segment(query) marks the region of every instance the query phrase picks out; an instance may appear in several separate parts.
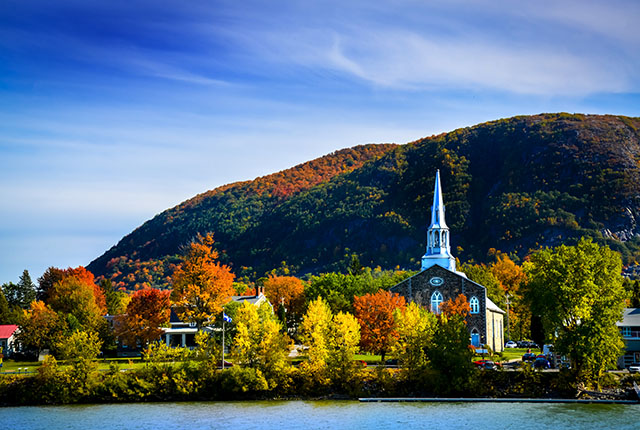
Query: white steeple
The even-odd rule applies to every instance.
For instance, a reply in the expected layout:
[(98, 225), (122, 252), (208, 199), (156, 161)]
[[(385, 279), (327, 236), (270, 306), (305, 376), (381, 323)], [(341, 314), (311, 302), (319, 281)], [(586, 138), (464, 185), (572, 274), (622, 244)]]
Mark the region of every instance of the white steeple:
[(427, 246), (425, 255), (422, 258), (421, 270), (424, 270), (436, 264), (451, 271), (456, 272), (456, 264), (455, 259), (451, 254), (449, 240), (449, 230), (445, 221), (445, 208), (442, 195), (440, 180), (439, 169), (436, 174), (433, 203), (431, 213), (431, 223), (428, 229), (427, 236)]

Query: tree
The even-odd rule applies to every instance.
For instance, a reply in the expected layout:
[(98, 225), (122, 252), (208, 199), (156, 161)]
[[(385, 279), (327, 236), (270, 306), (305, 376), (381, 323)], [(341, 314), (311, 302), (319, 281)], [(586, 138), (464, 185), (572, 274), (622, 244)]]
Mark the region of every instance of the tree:
[(255, 305), (245, 301), (236, 313), (234, 320), (236, 332), (231, 352), (235, 363), (240, 365), (258, 370), (263, 374), (270, 388), (274, 388), (282, 374), (287, 364), (287, 357), (289, 349), (288, 337), (280, 332), (282, 328), (268, 305), (262, 305), (259, 310)]
[(282, 315), (283, 322), (289, 326), (285, 320), (291, 321), (293, 326), (297, 323), (303, 311), (305, 299), (304, 292), (304, 283), (299, 279), (292, 276), (276, 276), (272, 275), (264, 281), (264, 287), (265, 295), (273, 306), (274, 312), (278, 315)]
[(204, 237), (200, 236), (190, 244), (183, 261), (173, 275), (173, 289), (171, 295), (177, 315), (185, 322), (194, 322), (198, 328), (208, 325), (222, 310), (222, 306), (229, 301), (234, 293), (233, 284), (234, 277), (228, 266), (220, 264), (217, 260), (219, 254), (213, 248), (214, 242), (212, 233)]
[(446, 391), (460, 392), (465, 387), (473, 368), (471, 360), (474, 352), (469, 344), (469, 334), (464, 314), (443, 312), (438, 315), (438, 323), (433, 337), (433, 341), (428, 347), (428, 353), (431, 368), (438, 372), (440, 381), (440, 387)]
[(58, 349), (60, 358), (76, 362), (82, 360), (93, 360), (98, 356), (102, 344), (97, 334), (95, 333), (83, 331), (75, 331), (69, 336), (67, 336), (58, 342)]
[(395, 326), (398, 336), (392, 347), (392, 352), (399, 362), (402, 367), (405, 374), (409, 379), (413, 379), (423, 374), (428, 364), (428, 357), (426, 352), (433, 341), (433, 337), (436, 329), (437, 321), (435, 315), (421, 307), (414, 302), (410, 302), (408, 306), (404, 309), (396, 309), (394, 312)]
[(18, 335), (19, 343), (27, 350), (33, 350), (38, 356), (43, 349), (53, 349), (62, 336), (65, 330), (65, 325), (57, 313), (42, 301), (32, 301), (29, 311), (25, 311), (20, 323), (20, 331)]
[(87, 283), (85, 279), (79, 278), (76, 276), (65, 276), (62, 280), (56, 283), (49, 295), (49, 304), (51, 309), (66, 316), (72, 330), (88, 330), (86, 331), (98, 330), (101, 323), (104, 323), (103, 314), (101, 309), (96, 302), (94, 284)]
[(110, 279), (102, 279), (99, 285), (102, 292), (105, 297), (106, 308), (109, 315), (117, 315), (124, 314), (131, 299), (131, 297), (125, 292), (115, 290)]
[(465, 295), (459, 294), (455, 300), (451, 299), (451, 298), (441, 304), (440, 310), (442, 314), (446, 314), (448, 316), (459, 315), (465, 318), (470, 314), (470, 306)]
[(492, 272), (490, 268), (483, 264), (479, 265), (469, 264), (461, 264), (459, 270), (465, 273), (469, 279), (485, 287), (487, 291), (487, 296), (495, 303), (499, 306), (503, 305), (505, 292), (502, 288), (499, 281)]
[[(529, 336), (530, 330), (530, 314), (529, 309), (523, 301), (519, 286), (527, 280), (524, 270), (509, 258), (509, 256), (498, 251), (497, 254), (497, 261), (490, 266), (492, 274), (499, 280), (501, 289), (505, 292), (505, 299), (509, 302), (507, 306), (508, 313), (506, 322), (508, 339), (513, 338), (512, 333), (516, 333), (515, 338), (521, 339)], [(506, 300), (497, 303), (501, 305), (507, 305)]]
[(363, 296), (354, 298), (354, 305), (355, 315), (360, 325), (361, 331), (361, 344), (364, 350), (370, 352), (381, 355), (384, 362), (387, 352), (399, 334), (395, 329), (395, 322), (393, 314), (396, 309), (404, 309), (406, 305), (404, 297), (397, 294), (393, 294), (387, 291), (381, 290), (374, 294), (366, 294)]
[(66, 273), (62, 270), (54, 267), (49, 267), (38, 280), (38, 287), (36, 291), (36, 298), (41, 301), (48, 302), (50, 292), (55, 284), (63, 279)]
[(627, 292), (628, 296), (627, 302), (629, 307), (636, 307), (634, 308), (640, 307), (640, 280), (631, 280), (627, 278), (624, 278), (623, 283), (624, 288)]
[(0, 287), (0, 325), (5, 324), (10, 324), (13, 320), (11, 311), (7, 300), (2, 289)]
[(329, 353), (327, 365), (330, 377), (334, 382), (346, 389), (357, 377), (359, 372), (360, 364), (353, 359), (358, 350), (358, 346), (360, 342), (360, 327), (356, 318), (352, 314), (340, 312), (333, 317), (330, 334), (329, 349)]
[(18, 307), (24, 309), (28, 309), (32, 301), (35, 301), (35, 287), (27, 270), (24, 270), (17, 285), (11, 282), (2, 285), (2, 289), (5, 297), (10, 307)]
[(315, 300), (311, 301), (306, 312), (301, 324), (301, 340), (308, 348), (308, 361), (304, 363), (302, 369), (306, 372), (313, 382), (325, 385), (328, 381), (327, 374), (327, 362), (329, 355), (329, 346), (332, 320), (333, 316), (329, 307), (320, 296)]
[(583, 237), (575, 247), (562, 245), (553, 249), (544, 249), (532, 254), (528, 275), (530, 280), (527, 286), (527, 296), (531, 303), (533, 314), (540, 315), (548, 339), (554, 343), (555, 352), (570, 357), (573, 370), (578, 379), (590, 384), (598, 379), (608, 367), (614, 366), (623, 346), (623, 342), (615, 322), (621, 320), (626, 296), (622, 284), (620, 255), (605, 246), (600, 246)]
[(152, 289), (146, 290), (139, 290), (134, 293), (126, 309), (126, 314), (121, 316), (117, 324), (116, 332), (116, 336), (120, 337), (129, 345), (134, 347), (139, 343), (145, 347), (151, 342), (157, 340), (163, 332), (161, 327), (169, 323), (171, 305), (169, 297), (171, 292)]

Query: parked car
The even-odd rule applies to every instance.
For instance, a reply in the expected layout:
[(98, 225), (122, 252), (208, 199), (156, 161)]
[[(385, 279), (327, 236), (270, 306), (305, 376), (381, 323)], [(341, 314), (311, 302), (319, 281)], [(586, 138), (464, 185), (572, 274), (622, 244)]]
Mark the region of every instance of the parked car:
[(533, 361), (537, 358), (535, 353), (531, 353), (529, 352), (522, 355), (522, 361)]
[(628, 369), (630, 373), (640, 373), (640, 364), (633, 364), (629, 366)]
[(535, 342), (526, 340), (522, 340), (517, 342), (517, 346), (520, 348), (538, 348), (538, 346)]
[(517, 347), (517, 343), (513, 341), (509, 341), (505, 343), (505, 348), (515, 348)]
[(549, 361), (546, 358), (542, 357), (537, 357), (534, 362), (533, 361), (532, 367), (536, 369), (547, 369), (551, 368)]
[(496, 363), (490, 360), (478, 360), (473, 362), (476, 367), (480, 369), (487, 370), (496, 370), (501, 367), (502, 367), (500, 363)]

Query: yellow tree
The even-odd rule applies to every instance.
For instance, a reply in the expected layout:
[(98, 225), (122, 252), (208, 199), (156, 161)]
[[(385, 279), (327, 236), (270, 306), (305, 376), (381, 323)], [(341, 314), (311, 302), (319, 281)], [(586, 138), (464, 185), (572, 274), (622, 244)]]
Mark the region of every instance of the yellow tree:
[(304, 363), (302, 369), (314, 383), (324, 384), (328, 383), (327, 372), (327, 361), (329, 357), (329, 345), (332, 321), (332, 313), (329, 307), (320, 296), (315, 300), (310, 302), (308, 309), (301, 323), (301, 337), (302, 341), (308, 348), (308, 361)]
[(437, 326), (437, 319), (435, 315), (419, 306), (415, 302), (411, 302), (404, 310), (398, 309), (394, 312), (395, 324), (398, 336), (392, 348), (392, 352), (398, 359), (405, 373), (410, 379), (423, 373), (428, 364), (428, 357), (426, 352), (431, 345)]
[(333, 381), (345, 387), (352, 381), (356, 379), (359, 373), (360, 366), (358, 362), (354, 361), (354, 357), (358, 350), (358, 346), (360, 342), (360, 326), (356, 318), (352, 314), (340, 312), (332, 318), (333, 320), (330, 336), (329, 347), (328, 368), (330, 376)]
[(260, 309), (245, 301), (235, 314), (234, 321), (236, 328), (236, 333), (232, 350), (232, 357), (237, 364), (259, 370), (264, 376), (270, 388), (274, 388), (287, 365), (287, 356), (289, 349), (289, 341), (287, 336), (281, 334), (281, 325), (275, 318), (271, 309), (268, 305), (262, 305)]
[(211, 324), (215, 318), (222, 310), (222, 306), (228, 302), (234, 293), (233, 283), (234, 277), (228, 266), (221, 264), (218, 260), (218, 252), (213, 248), (214, 242), (212, 233), (203, 237), (198, 235), (198, 239), (190, 244), (183, 261), (174, 274), (172, 281), (173, 287), (171, 297), (175, 307), (176, 313), (184, 322), (195, 322), (198, 328)]

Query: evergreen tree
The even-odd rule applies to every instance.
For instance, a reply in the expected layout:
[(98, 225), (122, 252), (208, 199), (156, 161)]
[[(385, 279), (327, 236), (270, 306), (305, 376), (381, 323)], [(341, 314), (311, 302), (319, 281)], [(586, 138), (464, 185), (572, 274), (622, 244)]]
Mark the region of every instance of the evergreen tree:
[(9, 304), (4, 294), (2, 289), (0, 289), (0, 325), (5, 324), (10, 324), (12, 319), (10, 313), (11, 315)]
[(27, 270), (24, 270), (17, 285), (12, 282), (6, 283), (1, 286), (6, 299), (10, 307), (18, 307), (24, 309), (28, 309), (30, 305), (35, 299), (36, 295), (35, 291), (35, 287)]
[(24, 270), (21, 276), (18, 284), (20, 293), (20, 307), (25, 309), (29, 308), (30, 304), (36, 299), (36, 289), (34, 283), (33, 283), (28, 270)]

